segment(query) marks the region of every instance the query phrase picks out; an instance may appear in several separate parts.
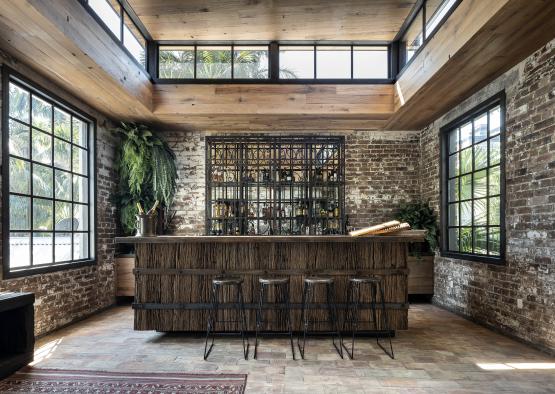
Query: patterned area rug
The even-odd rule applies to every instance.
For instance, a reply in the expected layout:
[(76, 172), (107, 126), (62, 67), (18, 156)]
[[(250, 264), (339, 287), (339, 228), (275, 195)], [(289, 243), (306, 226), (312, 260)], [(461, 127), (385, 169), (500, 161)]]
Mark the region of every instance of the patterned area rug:
[(0, 382), (0, 393), (122, 393), (136, 394), (173, 393), (244, 393), (246, 385), (247, 374), (200, 374), (178, 373), (135, 373), (111, 372), (25, 368)]

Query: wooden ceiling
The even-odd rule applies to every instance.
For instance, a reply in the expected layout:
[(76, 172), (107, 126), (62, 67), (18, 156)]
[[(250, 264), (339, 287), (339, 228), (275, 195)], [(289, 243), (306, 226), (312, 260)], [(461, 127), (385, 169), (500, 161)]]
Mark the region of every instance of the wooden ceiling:
[(159, 40), (343, 40), (350, 41), (365, 40), (390, 41), (394, 38), (417, 0), (186, 0), (127, 0), (154, 39)]

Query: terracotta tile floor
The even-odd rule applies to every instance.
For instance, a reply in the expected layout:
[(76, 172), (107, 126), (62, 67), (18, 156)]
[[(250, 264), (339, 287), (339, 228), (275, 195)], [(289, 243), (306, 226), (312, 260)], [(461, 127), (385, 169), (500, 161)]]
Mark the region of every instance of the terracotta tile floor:
[(292, 361), (288, 339), (263, 339), (259, 352), (259, 360), (242, 360), (240, 340), (233, 338), (218, 338), (214, 349), (208, 361), (203, 361), (203, 338), (190, 335), (132, 331), (133, 313), (129, 306), (119, 306), (43, 338), (37, 344), (35, 365), (41, 367), (98, 370), (156, 371), (178, 371), (195, 372), (208, 371), (248, 373), (247, 392), (252, 393), (428, 393), (513, 392), (518, 393), (555, 392), (555, 359), (522, 344), (467, 321), (449, 312), (428, 304), (411, 305), (408, 331), (400, 331), (394, 340), (395, 360), (388, 358), (370, 338), (359, 341), (355, 360), (340, 360), (329, 339), (312, 339), (307, 345), (306, 361)]

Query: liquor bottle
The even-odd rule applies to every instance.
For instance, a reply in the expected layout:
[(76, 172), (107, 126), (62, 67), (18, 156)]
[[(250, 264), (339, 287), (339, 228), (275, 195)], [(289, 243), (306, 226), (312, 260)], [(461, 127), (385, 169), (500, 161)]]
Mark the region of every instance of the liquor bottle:
[(344, 226), (344, 233), (347, 234), (354, 229), (352, 227), (349, 220), (349, 216), (347, 214), (346, 216)]
[(340, 216), (340, 209), (338, 204), (336, 204), (334, 208), (334, 211), (333, 216), (337, 218)]
[(334, 216), (334, 209), (331, 204), (328, 208), (327, 213), (328, 218), (333, 218)]

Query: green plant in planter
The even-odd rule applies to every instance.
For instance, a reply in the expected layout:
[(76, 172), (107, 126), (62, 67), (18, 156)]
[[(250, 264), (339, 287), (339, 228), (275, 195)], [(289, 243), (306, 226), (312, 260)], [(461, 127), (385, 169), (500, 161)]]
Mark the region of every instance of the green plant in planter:
[(433, 210), (428, 203), (421, 201), (413, 201), (415, 202), (402, 203), (395, 218), (400, 221), (409, 223), (413, 229), (423, 229), (427, 230), (426, 241), (427, 248), (424, 250), (415, 246), (412, 251), (419, 257), (422, 253), (433, 253), (438, 244), (438, 236), (437, 217)]
[(171, 205), (176, 189), (177, 172), (174, 153), (165, 141), (150, 131), (147, 126), (122, 122), (120, 127), (113, 130), (122, 138), (116, 152), (116, 164), (119, 174), (119, 184), (118, 191), (113, 198), (120, 210), (120, 221), (125, 233), (130, 234), (135, 230), (135, 216), (137, 212), (136, 205), (137, 201), (148, 210), (158, 200), (160, 204), (160, 209), (168, 216), (168, 210)]

